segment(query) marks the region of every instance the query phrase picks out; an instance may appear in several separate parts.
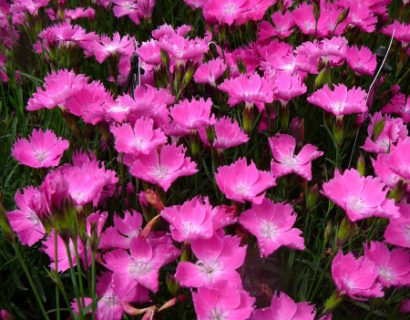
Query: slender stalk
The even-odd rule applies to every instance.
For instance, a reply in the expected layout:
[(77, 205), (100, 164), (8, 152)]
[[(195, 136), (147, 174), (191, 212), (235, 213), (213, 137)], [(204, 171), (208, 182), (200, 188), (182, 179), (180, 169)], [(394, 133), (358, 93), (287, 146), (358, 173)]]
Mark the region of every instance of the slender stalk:
[(45, 320), (50, 320), (49, 316), (47, 314), (45, 309), (38, 292), (36, 288), (32, 278), (26, 264), (25, 263), (17, 246), (14, 242), (13, 247), (16, 253), (18, 259), (21, 265), (29, 283), (34, 294), (36, 301), (38, 304)]
[(84, 291), (82, 277), (81, 262), (78, 250), (78, 238), (76, 237), (74, 241), (73, 240), (75, 253), (76, 260), (78, 281), (79, 283), (79, 290), (81, 302), (82, 305), (85, 309)]
[[(55, 276), (57, 276), (58, 270), (58, 243), (57, 239), (58, 235), (57, 232), (54, 232), (54, 236), (55, 254)], [(55, 288), (56, 302), (56, 316), (57, 320), (60, 320), (60, 305), (59, 290), (57, 284)]]
[(92, 283), (92, 295), (91, 293), (92, 301), (92, 315), (91, 319), (95, 319), (96, 295), (96, 281), (95, 258), (95, 254), (94, 250), (91, 251), (92, 257), (91, 273)]
[(66, 249), (70, 267), (70, 272), (71, 278), (73, 285), (76, 298), (77, 306), (79, 311), (78, 313), (81, 319), (83, 318), (82, 306), (80, 300), (80, 296), (79, 294), (77, 280), (75, 275), (74, 268), (71, 256), (71, 254), (68, 241), (64, 241), (65, 243)]

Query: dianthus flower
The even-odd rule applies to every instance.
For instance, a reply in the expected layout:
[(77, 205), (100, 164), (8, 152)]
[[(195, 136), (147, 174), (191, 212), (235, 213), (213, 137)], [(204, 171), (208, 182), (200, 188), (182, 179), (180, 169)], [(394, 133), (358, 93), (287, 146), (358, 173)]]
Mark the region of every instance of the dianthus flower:
[(227, 67), (223, 60), (220, 58), (215, 58), (217, 59), (210, 60), (205, 63), (200, 64), (196, 71), (194, 75), (194, 82), (201, 84), (209, 84), (216, 87), (216, 82), (224, 73)]
[(306, 302), (301, 302), (297, 303), (290, 298), (289, 296), (282, 292), (278, 294), (274, 294), (270, 306), (265, 308), (259, 309), (254, 310), (250, 319), (253, 320), (281, 319), (290, 320), (314, 320), (316, 313), (315, 307), (311, 305)]
[(394, 205), (394, 200), (386, 198), (387, 191), (384, 184), (379, 178), (375, 178), (371, 176), (361, 177), (358, 171), (354, 169), (345, 170), (343, 174), (336, 170), (334, 178), (323, 184), (323, 189), (322, 193), (328, 198), (345, 210), (348, 217), (353, 222), (374, 216), (388, 218), (397, 218), (399, 215), (398, 207)]
[(13, 157), (21, 164), (34, 168), (45, 168), (58, 166), (65, 150), (69, 149), (69, 141), (59, 138), (50, 130), (43, 131), (34, 129), (28, 139), (21, 138), (17, 140), (13, 146), (12, 153)]
[(410, 137), (407, 137), (401, 140), (398, 140), (397, 144), (391, 146), (390, 153), (388, 161), (390, 169), (395, 173), (401, 177), (406, 180), (410, 180)]
[(382, 108), (382, 113), (387, 113), (398, 114), (406, 124), (410, 122), (410, 98), (401, 93), (396, 93), (392, 98), (389, 103)]
[(278, 134), (274, 137), (269, 138), (269, 145), (273, 155), (273, 159), (271, 163), (271, 171), (274, 177), (280, 177), (288, 174), (292, 172), (310, 181), (312, 177), (311, 168), (311, 162), (323, 155), (323, 152), (319, 151), (316, 146), (310, 144), (304, 145), (297, 155), (295, 154), (296, 142), (295, 138), (293, 136), (285, 134)]
[(276, 251), (279, 247), (284, 246), (300, 250), (305, 249), (304, 240), (301, 235), (302, 231), (296, 228), (293, 228), (296, 218), (293, 209), (289, 204), (283, 203), (275, 203), (268, 199), (264, 199), (260, 205), (252, 204), (252, 208), (243, 212), (239, 218), (240, 224), (257, 238), (259, 250), (262, 257), (266, 257)]
[(366, 98), (366, 93), (363, 89), (359, 88), (353, 88), (349, 90), (344, 84), (335, 85), (332, 91), (327, 84), (323, 88), (316, 90), (312, 95), (308, 97), (308, 102), (321, 108), (328, 112), (332, 113), (336, 116), (340, 116), (345, 115), (356, 113), (362, 113), (367, 111)]
[(185, 149), (182, 145), (178, 146), (175, 143), (170, 145), (165, 145), (158, 151), (153, 149), (148, 155), (140, 155), (133, 163), (130, 171), (133, 176), (143, 180), (160, 186), (165, 191), (167, 191), (173, 182), (180, 177), (194, 175), (198, 170), (195, 162), (192, 162), (190, 158), (185, 158)]
[(377, 63), (375, 54), (373, 54), (371, 50), (364, 46), (363, 45), (360, 49), (356, 46), (352, 46), (347, 48), (346, 55), (346, 60), (349, 67), (351, 69), (359, 74), (364, 75), (373, 75), (376, 68)]
[(331, 270), (333, 279), (340, 294), (345, 294), (355, 300), (366, 300), (372, 297), (383, 297), (382, 285), (377, 281), (378, 277), (378, 274), (374, 265), (370, 260), (365, 257), (355, 258), (351, 252), (345, 255), (340, 251), (339, 251), (332, 261)]
[(406, 248), (410, 248), (410, 205), (406, 204), (400, 204), (399, 207), (400, 212), (400, 216), (396, 218), (390, 220), (389, 224), (385, 230), (384, 236), (385, 242), (402, 247)]
[(99, 40), (91, 44), (90, 48), (85, 49), (86, 54), (90, 55), (94, 55), (96, 59), (99, 63), (103, 63), (109, 56), (120, 56), (124, 54), (128, 56), (132, 55), (134, 51), (134, 39), (127, 36), (122, 37), (117, 31), (113, 36), (112, 39), (105, 35), (101, 36)]
[(241, 158), (231, 165), (218, 167), (215, 177), (216, 182), (219, 188), (225, 195), (229, 199), (242, 203), (248, 201), (257, 204), (261, 204), (264, 198), (267, 189), (276, 185), (275, 180), (269, 172), (259, 171), (252, 160), (248, 166), (246, 158)]

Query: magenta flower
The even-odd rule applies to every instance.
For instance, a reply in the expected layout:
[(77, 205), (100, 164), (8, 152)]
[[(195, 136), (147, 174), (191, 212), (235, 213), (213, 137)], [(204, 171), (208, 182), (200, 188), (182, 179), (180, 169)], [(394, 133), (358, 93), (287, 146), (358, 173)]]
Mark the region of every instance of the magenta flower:
[(129, 288), (135, 288), (140, 285), (154, 292), (158, 292), (158, 282), (159, 270), (164, 263), (165, 247), (161, 246), (154, 248), (148, 240), (141, 237), (138, 237), (131, 240), (129, 248), (131, 255), (124, 249), (116, 249), (104, 255), (105, 265), (107, 268), (113, 272), (113, 277), (114, 285), (118, 291), (126, 290)]
[(389, 187), (391, 190), (394, 189), (397, 184), (400, 180), (401, 179), (399, 175), (395, 174), (390, 168), (389, 163), (389, 154), (379, 153), (377, 156), (376, 160), (372, 158), (371, 160), (375, 175), (381, 179), (385, 185)]
[(152, 39), (148, 41), (141, 43), (140, 47), (136, 49), (136, 51), (140, 59), (147, 64), (159, 68), (161, 64), (161, 53), (160, 48), (157, 41)]
[(285, 103), (296, 97), (304, 94), (308, 90), (302, 79), (297, 73), (293, 75), (288, 72), (281, 72), (276, 72), (273, 78), (275, 82), (274, 96), (275, 100), (281, 101)]
[(406, 23), (400, 23), (399, 21), (395, 20), (393, 23), (382, 28), (381, 33), (387, 35), (390, 37), (395, 29), (395, 33), (394, 38), (402, 43), (404, 47), (407, 46), (410, 41), (410, 24)]
[(331, 268), (332, 272), (332, 276), (336, 286), (340, 294), (345, 294), (355, 300), (366, 300), (371, 297), (383, 297), (383, 293), (381, 283), (377, 282), (378, 274), (373, 263), (365, 257), (355, 258), (351, 252), (344, 256), (340, 250), (333, 260)]
[(374, 263), (379, 276), (378, 277), (379, 280), (384, 287), (396, 286), (406, 286), (410, 285), (410, 271), (409, 267), (410, 263), (410, 254), (404, 249), (400, 248), (396, 248), (390, 251), (385, 244), (381, 242), (371, 241), (370, 248), (365, 245), (365, 257)]
[(273, 155), (273, 159), (271, 163), (271, 171), (274, 177), (280, 177), (292, 173), (294, 173), (310, 181), (312, 177), (311, 168), (311, 162), (316, 159), (322, 156), (323, 152), (319, 151), (316, 146), (310, 144), (304, 145), (297, 155), (295, 155), (296, 141), (293, 136), (285, 134), (277, 134), (277, 135), (268, 139), (269, 145)]
[(382, 108), (382, 112), (385, 113), (389, 113), (398, 114), (406, 124), (410, 122), (410, 98), (405, 96), (404, 94), (400, 93), (396, 93), (392, 98), (389, 103)]
[(390, 169), (395, 173), (401, 177), (406, 180), (410, 180), (410, 154), (409, 150), (410, 146), (410, 137), (407, 137), (398, 141), (396, 146), (392, 145), (391, 148), (389, 158), (388, 160)]
[(241, 283), (241, 279), (239, 274), (236, 270), (243, 265), (246, 253), (246, 246), (240, 247), (240, 237), (224, 236), (222, 231), (221, 234), (217, 234), (209, 239), (197, 239), (192, 241), (191, 245), (192, 251), (197, 259), (197, 263), (187, 262), (180, 262), (177, 267), (175, 277), (181, 286), (193, 288), (209, 287), (221, 281), (228, 281), (231, 283)]
[(271, 15), (271, 19), (274, 25), (274, 29), (273, 36), (276, 36), (282, 39), (284, 39), (288, 37), (292, 34), (294, 30), (295, 22), (292, 14), (290, 11), (286, 11), (283, 13), (280, 11), (276, 11)]
[(70, 20), (76, 20), (82, 18), (88, 19), (89, 20), (93, 20), (95, 17), (95, 11), (94, 9), (90, 7), (86, 8), (80, 7), (78, 7), (74, 9), (65, 9), (64, 14), (64, 18)]
[(220, 282), (211, 287), (203, 287), (192, 293), (192, 297), (197, 317), (198, 320), (225, 319), (245, 320), (249, 318), (252, 312), (255, 299), (252, 297), (236, 283), (230, 283), (226, 281), (224, 282)]
[(296, 220), (296, 216), (291, 205), (284, 203), (275, 203), (269, 199), (264, 199), (261, 204), (252, 204), (252, 208), (243, 212), (239, 218), (240, 224), (257, 238), (260, 253), (262, 257), (266, 257), (276, 251), (279, 247), (284, 246), (300, 250), (304, 250), (304, 240), (301, 236), (302, 231), (296, 228), (292, 228)]
[(289, 296), (282, 292), (278, 294), (274, 294), (271, 303), (270, 307), (259, 309), (255, 309), (252, 314), (251, 320), (283, 319), (290, 320), (314, 320), (316, 313), (315, 307), (311, 305), (306, 302), (301, 302), (297, 303), (290, 298)]
[(344, 209), (349, 219), (353, 222), (374, 216), (376, 217), (395, 218), (399, 216), (398, 207), (394, 205), (394, 200), (386, 198), (387, 191), (384, 185), (379, 178), (375, 178), (371, 176), (361, 177), (358, 171), (354, 169), (345, 170), (343, 174), (336, 170), (334, 178), (323, 184), (323, 189), (322, 193), (328, 198)]
[(210, 98), (206, 100), (202, 98), (198, 100), (193, 98), (191, 101), (185, 99), (174, 105), (174, 107), (170, 109), (170, 114), (174, 121), (179, 126), (183, 129), (190, 130), (197, 130), (203, 127), (206, 127), (214, 124), (215, 120), (214, 115), (211, 115), (211, 109), (213, 104)]
[(200, 64), (196, 71), (194, 75), (194, 82), (201, 84), (209, 84), (216, 87), (216, 82), (224, 73), (227, 67), (223, 60), (219, 57), (209, 61), (205, 63)]
[(104, 35), (100, 37), (100, 41), (94, 43), (87, 49), (84, 50), (87, 55), (94, 55), (96, 59), (100, 64), (104, 62), (107, 58), (111, 56), (132, 55), (134, 48), (134, 39), (127, 36), (122, 37), (117, 31), (112, 38)]
[[(215, 135), (212, 146), (217, 149), (222, 150), (237, 146), (247, 142), (249, 138), (242, 130), (239, 125), (235, 120), (232, 123), (232, 119), (228, 117), (222, 117), (224, 118), (217, 119), (213, 127)], [(198, 130), (199, 135), (204, 144), (210, 146), (205, 128), (204, 127)]]
[(219, 188), (225, 195), (229, 199), (242, 203), (248, 201), (257, 204), (261, 204), (264, 198), (267, 189), (276, 185), (275, 180), (269, 172), (261, 171), (258, 170), (252, 160), (248, 167), (246, 158), (241, 158), (234, 163), (228, 166), (224, 166), (218, 167), (215, 177), (216, 182)]
[(308, 97), (308, 102), (321, 108), (328, 112), (330, 112), (336, 116), (340, 116), (345, 115), (356, 113), (362, 113), (367, 111), (366, 100), (366, 93), (363, 89), (359, 88), (353, 88), (349, 90), (345, 85), (341, 84), (337, 85), (334, 85), (334, 89), (332, 90), (326, 85), (322, 88), (315, 91), (312, 95)]
[(212, 0), (204, 2), (203, 13), (204, 17), (207, 22), (212, 24), (215, 23), (231, 25), (242, 15), (243, 15), (247, 6), (247, 0), (230, 0), (218, 1)]
[(315, 33), (315, 29), (316, 23), (313, 11), (313, 5), (308, 4), (304, 2), (300, 5), (294, 10), (292, 12), (293, 19), (298, 28), (305, 34), (308, 35), (314, 35)]
[(352, 46), (347, 48), (346, 56), (346, 60), (349, 67), (353, 70), (359, 74), (364, 75), (373, 75), (377, 64), (376, 57), (371, 50), (364, 46), (363, 45), (360, 49), (356, 46)]
[(268, 78), (261, 78), (256, 72), (248, 76), (246, 75), (239, 75), (238, 77), (231, 79), (227, 79), (217, 87), (222, 91), (228, 94), (229, 98), (228, 102), (231, 107), (242, 102), (244, 102), (248, 108), (254, 105), (258, 108), (260, 112), (264, 109), (264, 104), (273, 102), (273, 80), (269, 80)]
[(153, 129), (154, 123), (152, 119), (140, 118), (135, 123), (133, 127), (129, 124), (124, 124), (120, 126), (114, 126), (110, 129), (115, 138), (115, 149), (120, 153), (125, 153), (137, 156), (140, 154), (149, 154), (153, 150), (167, 142), (167, 138), (161, 129)]
[(99, 247), (104, 249), (109, 248), (115, 248), (128, 249), (130, 243), (132, 239), (138, 237), (140, 233), (143, 219), (141, 214), (134, 210), (130, 211), (126, 210), (122, 219), (119, 215), (114, 215), (113, 220), (114, 227), (113, 225), (104, 230), (102, 234), (100, 242)]
[(183, 204), (165, 208), (161, 213), (161, 217), (169, 223), (172, 236), (175, 241), (182, 242), (187, 240), (204, 239), (208, 239), (212, 237), (217, 230), (227, 225), (235, 222), (235, 218), (227, 213), (222, 207), (218, 207), (212, 208), (209, 202), (208, 198), (203, 198), (199, 196), (187, 201)]
[(113, 7), (113, 12), (115, 17), (119, 18), (124, 16), (128, 16), (137, 26), (140, 22), (140, 17), (138, 8), (138, 4), (136, 0), (113, 0), (112, 2), (114, 6)]
[(34, 168), (45, 168), (58, 166), (65, 150), (69, 149), (69, 142), (66, 140), (58, 138), (52, 131), (47, 129), (46, 131), (38, 130), (34, 129), (28, 139), (21, 138), (16, 141), (12, 149), (12, 155), (19, 163)]
[(385, 241), (390, 244), (395, 245), (406, 248), (410, 248), (410, 204), (399, 204), (400, 212), (400, 216), (396, 218), (389, 220), (389, 224), (385, 230), (384, 237)]
[(161, 151), (154, 150), (150, 153), (146, 155), (141, 155), (133, 162), (130, 173), (136, 177), (143, 180), (160, 186), (165, 191), (167, 191), (173, 182), (180, 177), (193, 175), (198, 172), (196, 164), (189, 158), (185, 158), (185, 149), (182, 145), (178, 146), (174, 144), (162, 146)]
[(88, 78), (81, 74), (77, 75), (72, 71), (63, 69), (61, 70), (53, 71), (44, 78), (44, 89), (38, 86), (36, 91), (28, 101), (27, 108), (28, 111), (34, 111), (45, 108), (47, 109), (51, 109), (58, 106), (64, 110), (66, 100), (72, 95), (77, 92), (88, 82)]
[[(362, 148), (367, 152), (382, 153), (386, 153), (390, 150), (390, 146), (395, 143), (400, 139), (406, 138), (408, 133), (406, 126), (401, 119), (397, 118), (392, 118), (388, 116), (384, 116), (379, 112), (378, 112), (370, 116), (370, 123), (368, 129), (368, 135)], [(382, 131), (378, 135), (374, 141), (373, 134), (376, 125), (381, 125), (379, 124), (383, 123)]]
[(100, 109), (105, 112), (105, 118), (107, 122), (111, 122), (112, 120), (116, 122), (121, 123), (129, 119), (131, 113), (136, 110), (136, 102), (127, 94), (123, 95), (119, 96), (114, 100), (109, 96), (107, 100), (103, 101), (104, 109)]
[(30, 186), (24, 189), (22, 194), (19, 190), (15, 195), (14, 199), (18, 209), (6, 213), (11, 227), (17, 234), (22, 244), (31, 246), (44, 237), (46, 232), (39, 218), (45, 213), (45, 205), (43, 196), (37, 188)]

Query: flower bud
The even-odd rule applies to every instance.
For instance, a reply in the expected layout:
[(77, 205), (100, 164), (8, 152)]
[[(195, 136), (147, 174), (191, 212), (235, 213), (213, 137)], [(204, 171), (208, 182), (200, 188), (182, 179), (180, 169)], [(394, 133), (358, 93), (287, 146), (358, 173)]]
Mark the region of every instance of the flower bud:
[(167, 273), (166, 278), (166, 282), (167, 288), (170, 293), (172, 296), (176, 296), (177, 292), (178, 292), (179, 288), (178, 282), (176, 281), (174, 276), (170, 273)]
[(315, 184), (309, 191), (307, 197), (307, 208), (310, 210), (315, 207), (318, 201), (319, 197), (319, 188), (317, 184)]
[(345, 243), (348, 239), (352, 231), (354, 223), (353, 225), (352, 221), (351, 223), (347, 216), (345, 216), (340, 225), (338, 230), (337, 237), (337, 244), (340, 246)]
[(325, 301), (325, 305), (324, 305), (326, 313), (333, 310), (341, 303), (343, 299), (341, 295), (336, 291), (334, 291), (330, 297)]
[(365, 176), (366, 167), (365, 166), (365, 160), (363, 154), (361, 153), (358, 159), (356, 168), (360, 175), (361, 176)]
[(253, 126), (254, 114), (254, 109), (253, 105), (246, 105), (243, 112), (243, 129), (245, 133), (250, 134), (252, 130)]

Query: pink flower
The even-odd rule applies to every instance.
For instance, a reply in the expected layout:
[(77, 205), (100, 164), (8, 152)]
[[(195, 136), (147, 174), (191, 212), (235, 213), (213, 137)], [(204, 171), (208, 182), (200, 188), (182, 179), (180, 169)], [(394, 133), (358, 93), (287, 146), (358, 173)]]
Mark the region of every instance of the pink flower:
[(295, 26), (295, 22), (292, 14), (290, 11), (286, 11), (283, 13), (279, 11), (275, 11), (271, 16), (271, 19), (275, 27), (274, 28), (274, 33), (273, 35), (283, 39), (288, 37), (292, 34), (294, 29), (292, 28)]
[(288, 174), (292, 172), (310, 181), (312, 177), (311, 168), (311, 162), (316, 159), (322, 156), (323, 152), (319, 151), (316, 146), (310, 144), (304, 145), (297, 155), (295, 155), (296, 141), (293, 136), (285, 134), (277, 134), (277, 135), (268, 139), (269, 145), (273, 155), (273, 159), (271, 163), (271, 171), (274, 177), (280, 177)]
[(134, 210), (130, 211), (126, 210), (122, 219), (119, 215), (114, 215), (113, 220), (114, 225), (107, 228), (102, 234), (100, 242), (99, 247), (104, 249), (107, 248), (115, 248), (128, 249), (130, 243), (132, 239), (138, 237), (140, 233), (143, 219), (141, 214)]
[(405, 314), (410, 313), (410, 299), (403, 299), (400, 305), (400, 307), (399, 311), (401, 314)]
[(371, 160), (375, 175), (381, 179), (385, 185), (389, 187), (390, 189), (394, 189), (400, 179), (400, 176), (399, 176), (392, 171), (389, 166), (389, 154), (379, 153), (377, 156), (376, 160), (372, 158)]
[(120, 126), (114, 126), (110, 129), (115, 138), (115, 149), (120, 153), (125, 153), (137, 156), (140, 154), (149, 154), (153, 150), (167, 142), (167, 138), (161, 130), (162, 129), (153, 129), (154, 123), (152, 119), (140, 118), (135, 123), (133, 127), (129, 124), (124, 124)]
[(323, 88), (316, 90), (312, 95), (308, 97), (308, 102), (321, 108), (328, 112), (330, 112), (336, 116), (346, 115), (356, 113), (362, 113), (367, 111), (366, 100), (366, 92), (360, 88), (353, 88), (349, 90), (344, 84), (335, 85), (333, 90), (330, 89), (327, 84)]
[(245, 320), (249, 318), (252, 312), (255, 299), (256, 298), (250, 297), (248, 293), (235, 283), (230, 283), (227, 281), (224, 282), (220, 282), (211, 287), (200, 287), (197, 291), (192, 293), (192, 297), (197, 317), (198, 320), (225, 319)]
[(297, 74), (291, 74), (287, 72), (276, 72), (273, 78), (275, 82), (274, 96), (275, 100), (283, 101), (287, 102), (296, 97), (304, 94), (307, 90), (307, 88), (300, 76)]
[(331, 268), (332, 272), (332, 276), (336, 286), (340, 294), (345, 294), (355, 300), (365, 300), (371, 297), (383, 297), (383, 293), (381, 283), (377, 282), (378, 274), (373, 263), (365, 257), (355, 258), (351, 252), (344, 256), (340, 250), (333, 260)]
[(195, 162), (192, 162), (190, 158), (185, 158), (185, 149), (182, 145), (178, 146), (174, 144), (162, 146), (161, 151), (154, 150), (146, 155), (140, 155), (133, 163), (130, 172), (133, 176), (143, 180), (160, 186), (166, 191), (167, 191), (173, 182), (180, 177), (193, 175), (198, 172), (198, 170)]
[(396, 93), (392, 98), (389, 103), (382, 108), (382, 112), (385, 113), (389, 113), (398, 114), (406, 124), (410, 122), (410, 98), (405, 96), (405, 95), (401, 93)]
[(15, 195), (14, 199), (18, 209), (6, 213), (11, 227), (17, 234), (22, 244), (31, 246), (44, 237), (46, 232), (39, 218), (45, 213), (45, 206), (44, 199), (39, 189), (29, 186), (24, 189), (22, 194), (19, 190)]
[[(239, 125), (235, 120), (232, 123), (232, 119), (228, 117), (222, 117), (224, 118), (217, 119), (213, 127), (215, 135), (212, 147), (222, 150), (237, 146), (247, 142), (249, 138), (242, 130)], [(200, 138), (206, 145), (210, 146), (205, 128), (204, 127), (198, 130)]]
[(131, 113), (136, 109), (136, 103), (128, 94), (124, 94), (116, 97), (115, 101), (108, 96), (106, 100), (101, 102), (105, 108), (100, 108), (100, 112), (105, 114), (105, 120), (108, 122), (114, 121), (120, 123), (125, 121), (129, 119)]
[(385, 230), (384, 237), (385, 241), (390, 244), (395, 245), (406, 248), (410, 248), (410, 204), (402, 204), (398, 206), (400, 211), (400, 216), (396, 218), (390, 220), (389, 224)]
[(358, 2), (351, 0), (338, 2), (345, 8), (349, 8), (349, 14), (347, 18), (348, 24), (358, 28), (366, 32), (370, 33), (375, 31), (375, 27), (378, 20), (372, 11), (368, 3), (364, 2)]
[(242, 15), (243, 15), (247, 5), (247, 0), (226, 0), (222, 1), (210, 0), (205, 3), (203, 9), (203, 13), (205, 20), (209, 23), (215, 23), (231, 25)]
[(219, 188), (225, 195), (229, 199), (242, 203), (248, 201), (257, 204), (261, 204), (264, 198), (267, 189), (276, 185), (275, 180), (268, 172), (258, 170), (252, 160), (248, 167), (246, 158), (241, 158), (234, 163), (228, 166), (224, 166), (218, 167), (215, 177), (216, 182)]
[[(366, 139), (365, 143), (362, 147), (365, 151), (369, 152), (380, 153), (386, 153), (390, 150), (390, 146), (397, 142), (400, 139), (406, 138), (408, 133), (407, 128), (401, 119), (397, 118), (392, 118), (388, 116), (384, 116), (379, 112), (378, 112), (370, 116), (370, 124), (368, 128), (368, 136)], [(376, 139), (373, 138), (376, 124), (378, 126), (383, 125), (382, 131), (378, 133), (378, 135)]]
[(376, 57), (371, 50), (364, 46), (363, 45), (360, 49), (356, 46), (352, 46), (347, 48), (346, 56), (346, 60), (349, 67), (353, 70), (359, 74), (364, 75), (373, 75), (377, 64)]
[(52, 131), (47, 129), (46, 131), (38, 130), (34, 129), (28, 139), (21, 138), (16, 141), (12, 149), (12, 155), (19, 163), (34, 168), (45, 168), (58, 166), (65, 150), (69, 149), (69, 142), (66, 140), (58, 138)]
[(104, 255), (105, 265), (107, 268), (113, 272), (113, 277), (114, 285), (117, 289), (119, 291), (135, 288), (140, 285), (154, 292), (158, 292), (158, 285), (159, 269), (164, 265), (165, 247), (162, 246), (154, 248), (148, 240), (141, 237), (137, 237), (132, 239), (130, 243), (129, 248), (131, 255), (124, 249), (116, 249)]
[(204, 239), (210, 239), (218, 229), (235, 222), (234, 216), (228, 212), (222, 207), (218, 207), (212, 208), (209, 202), (208, 198), (203, 198), (199, 196), (187, 201), (183, 204), (165, 208), (161, 213), (161, 217), (169, 223), (172, 236), (175, 241), (182, 242), (187, 240)]
[(282, 292), (280, 292), (279, 295), (275, 294), (272, 299), (270, 307), (259, 309), (254, 310), (252, 314), (251, 320), (283, 319), (290, 320), (314, 320), (316, 313), (315, 307), (305, 302), (296, 303), (289, 296)]
[(396, 146), (391, 145), (390, 155), (388, 161), (390, 169), (395, 173), (401, 177), (406, 180), (410, 180), (410, 136), (398, 141)]
[(305, 3), (300, 4), (295, 10), (292, 11), (293, 18), (295, 23), (300, 30), (305, 34), (310, 35), (314, 35), (315, 33), (315, 29), (316, 23), (315, 18), (313, 12), (313, 5), (312, 5)]
[(410, 271), (409, 267), (410, 263), (410, 254), (404, 249), (400, 248), (396, 248), (390, 251), (385, 244), (381, 242), (371, 241), (370, 248), (365, 245), (365, 257), (374, 263), (378, 274), (378, 278), (384, 287), (410, 285)]
[(129, 16), (129, 17), (137, 26), (140, 22), (140, 17), (138, 7), (138, 3), (134, 0), (112, 0), (113, 6), (114, 4), (113, 10), (114, 16), (119, 18), (125, 16)]
[(89, 20), (93, 20), (95, 16), (95, 11), (94, 9), (90, 7), (86, 8), (80, 7), (78, 7), (74, 9), (65, 9), (64, 14), (65, 19), (68, 20), (76, 20), (82, 18), (88, 19)]
[(242, 102), (244, 102), (248, 108), (254, 105), (258, 108), (260, 112), (264, 109), (264, 104), (273, 102), (273, 81), (266, 78), (261, 78), (256, 72), (248, 76), (246, 75), (239, 75), (238, 77), (231, 79), (227, 79), (217, 87), (222, 91), (228, 94), (229, 98), (228, 102), (231, 107)]
[(354, 222), (360, 220), (373, 216), (377, 217), (394, 218), (399, 216), (398, 207), (394, 205), (394, 200), (386, 198), (387, 191), (379, 178), (375, 178), (371, 176), (361, 177), (358, 171), (354, 169), (345, 170), (343, 174), (336, 170), (334, 178), (323, 184), (323, 189), (322, 193), (328, 198), (344, 209), (350, 220)]
[(43, 87), (45, 88), (38, 87), (32, 98), (29, 99), (27, 106), (27, 111), (34, 111), (45, 108), (47, 109), (51, 109), (57, 106), (64, 109), (66, 100), (72, 95), (77, 92), (87, 83), (88, 79), (87, 77), (81, 74), (77, 75), (72, 71), (62, 69), (55, 72), (53, 71), (45, 77)]
[(252, 208), (243, 212), (239, 218), (240, 224), (257, 238), (260, 253), (262, 257), (266, 257), (276, 251), (279, 247), (284, 246), (300, 250), (304, 250), (304, 240), (301, 236), (302, 231), (296, 228), (292, 228), (296, 220), (296, 216), (291, 205), (284, 203), (275, 203), (269, 199), (264, 199), (260, 205), (252, 204)]
[(221, 281), (228, 281), (231, 283), (241, 283), (241, 279), (239, 274), (236, 270), (243, 265), (246, 253), (246, 246), (240, 247), (240, 237), (224, 236), (222, 231), (221, 234), (217, 234), (209, 239), (197, 239), (192, 241), (191, 245), (192, 251), (197, 259), (197, 263), (187, 262), (180, 262), (177, 267), (175, 277), (181, 286), (194, 288), (209, 287)]
[(410, 42), (410, 24), (402, 23), (398, 22), (400, 21), (395, 20), (393, 23), (382, 28), (381, 33), (387, 35), (390, 37), (395, 29), (395, 33), (394, 38), (399, 41), (405, 46)]
[(99, 41), (97, 41), (90, 46), (91, 47), (85, 49), (86, 54), (90, 55), (94, 55), (96, 59), (100, 64), (104, 62), (109, 56), (119, 56), (124, 54), (128, 56), (131, 56), (134, 50), (134, 39), (127, 36), (122, 37), (117, 31), (112, 38), (104, 35), (100, 37)]
[(200, 64), (196, 71), (194, 75), (194, 82), (201, 84), (209, 84), (216, 87), (216, 82), (224, 73), (227, 67), (223, 60), (219, 57), (209, 61), (205, 63)]
[(211, 99), (203, 100), (205, 99), (201, 98), (197, 100), (193, 98), (191, 101), (185, 99), (174, 105), (174, 107), (170, 109), (170, 114), (173, 119), (175, 123), (183, 129), (190, 130), (197, 130), (201, 128), (209, 126), (214, 124), (215, 120), (214, 115), (211, 115), (211, 109), (213, 104)]
[(157, 68), (160, 67), (161, 63), (161, 53), (160, 48), (157, 41), (152, 39), (151, 40), (141, 43), (140, 47), (136, 49), (136, 51), (140, 59), (144, 62), (149, 65), (151, 65)]

